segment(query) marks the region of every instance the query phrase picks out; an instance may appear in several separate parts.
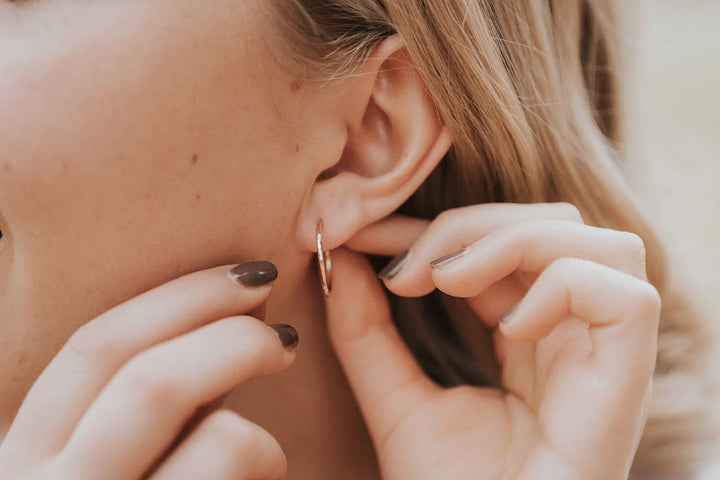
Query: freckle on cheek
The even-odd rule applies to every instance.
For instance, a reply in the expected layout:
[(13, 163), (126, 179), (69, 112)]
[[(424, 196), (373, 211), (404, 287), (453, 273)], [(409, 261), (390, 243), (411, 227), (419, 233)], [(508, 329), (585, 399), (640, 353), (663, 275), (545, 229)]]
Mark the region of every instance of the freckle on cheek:
[(299, 91), (300, 87), (301, 86), (299, 81), (297, 80), (293, 80), (290, 85), (290, 91), (293, 93), (295, 93)]
[(15, 366), (20, 366), (24, 364), (26, 360), (25, 354), (19, 353), (17, 357), (15, 359)]
[(198, 160), (198, 156), (197, 154), (193, 154), (191, 160), (191, 165), (193, 166), (197, 164)]
[(301, 145), (297, 144), (296, 143), (295, 150), (296, 153), (300, 151), (300, 146)]
[(5, 171), (10, 172), (12, 169), (11, 165), (7, 162), (3, 162), (3, 168)]
[(197, 201), (201, 199), (202, 197), (200, 193), (196, 193), (195, 196), (195, 200)]

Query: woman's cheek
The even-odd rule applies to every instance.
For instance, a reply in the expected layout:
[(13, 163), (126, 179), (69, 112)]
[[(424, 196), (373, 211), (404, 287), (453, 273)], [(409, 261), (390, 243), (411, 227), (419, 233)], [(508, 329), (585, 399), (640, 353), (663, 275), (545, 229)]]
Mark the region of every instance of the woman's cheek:
[[(182, 1), (174, 8), (161, 8), (161, 4), (131, 0), (83, 5), (83, 9), (61, 10), (75, 2), (37, 3), (38, 20), (24, 28), (11, 28), (0, 18), (0, 43), (13, 48), (0, 49), (0, 71), (12, 73), (0, 77), (0, 172), (0, 213), (6, 218), (18, 262), (23, 259), (36, 275), (91, 271), (100, 272), (96, 265), (109, 265), (114, 274), (135, 285), (154, 284), (153, 270), (168, 275), (218, 262), (262, 254), (285, 241), (303, 194), (302, 166), (293, 136), (286, 126), (283, 98), (277, 86), (291, 83), (276, 72), (249, 28), (254, 22), (240, 21), (240, 6), (234, 19), (202, 18), (212, 12), (198, 2)], [(87, 289), (100, 279), (94, 277), (84, 282)]]

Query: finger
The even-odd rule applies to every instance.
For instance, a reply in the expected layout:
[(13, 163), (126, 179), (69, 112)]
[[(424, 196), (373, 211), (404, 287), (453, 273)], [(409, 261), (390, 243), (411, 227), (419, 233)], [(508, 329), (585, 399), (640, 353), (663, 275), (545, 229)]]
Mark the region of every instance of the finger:
[(388, 303), (381, 285), (369, 264), (363, 257), (343, 249), (337, 249), (333, 255), (334, 269), (333, 290), (326, 302), (329, 333), (332, 344), (355, 394), (376, 446), (382, 446), (396, 425), (418, 405), (431, 395), (437, 388), (422, 370), (400, 337), (392, 321)]
[(345, 243), (345, 247), (358, 252), (393, 257), (402, 253), (419, 239), (431, 223), (427, 220), (400, 215), (394, 215), (384, 218), (370, 225), (359, 232)]
[(226, 318), (146, 350), (129, 361), (108, 384), (81, 419), (62, 453), (63, 464), (75, 466), (74, 478), (81, 480), (91, 471), (93, 478), (118, 479), (136, 478), (150, 467), (170, 445), (200, 405), (204, 405), (243, 382), (255, 377), (275, 373), (289, 366), (295, 355), (293, 351), (286, 350), (274, 329), (251, 317), (242, 316)]
[[(390, 290), (401, 296), (414, 297), (426, 295), (435, 288), (431, 275), (429, 264), (438, 258), (473, 244), (482, 238), (500, 229), (537, 220), (563, 220), (569, 223), (581, 225), (583, 220), (576, 207), (566, 203), (553, 203), (551, 204), (482, 204), (445, 211), (437, 217), (413, 245), (403, 244), (402, 247), (409, 250), (409, 255), (395, 259), (381, 274)], [(364, 234), (363, 251), (374, 250), (377, 245), (387, 243), (385, 237), (372, 243), (368, 238), (370, 234)], [(373, 238), (382, 238), (378, 232)], [(396, 250), (400, 248), (398, 243)]]
[[(539, 273), (556, 260), (563, 257), (576, 257), (605, 265), (645, 280), (645, 253), (643, 241), (636, 234), (563, 221), (551, 220), (540, 220), (515, 225), (495, 231), (459, 253), (454, 259), (431, 269), (432, 280), (437, 288), (451, 296), (466, 297), (476, 296), (494, 283), (516, 271)], [(411, 277), (412, 269), (400, 273), (387, 287), (395, 291), (409, 288), (416, 281)], [(420, 264), (415, 264), (414, 269), (425, 268)]]
[(347, 242), (345, 246), (357, 252), (388, 256), (396, 256), (408, 249), (422, 236), (431, 236), (431, 232), (425, 232), (430, 226), (433, 231), (448, 231), (460, 246), (472, 243), (482, 236), (502, 226), (532, 219), (546, 218), (582, 222), (582, 216), (576, 207), (566, 202), (553, 203), (516, 204), (506, 203), (480, 204), (448, 210), (440, 214), (432, 223), (427, 220), (400, 215), (387, 217), (366, 227)]
[(541, 274), (520, 304), (500, 322), (500, 330), (505, 337), (518, 342), (538, 341), (546, 336), (570, 315), (588, 324), (592, 347), (591, 358), (596, 369), (614, 382), (625, 378), (624, 384), (643, 385), (643, 392), (653, 372), (657, 346), (656, 342), (660, 308), (660, 298), (653, 285), (629, 275), (599, 264), (575, 258), (563, 258), (554, 262)]
[(287, 471), (287, 460), (279, 444), (267, 431), (241, 417), (231, 410), (221, 409), (209, 415), (192, 432), (183, 443), (177, 447), (149, 478), (149, 480), (243, 480), (260, 479), (267, 480), (284, 479)]
[[(159, 466), (164, 463), (170, 453), (174, 451), (178, 446), (182, 444), (185, 440), (197, 427), (201, 423), (210, 415), (222, 407), (224, 402), (231, 392), (220, 396), (211, 402), (198, 408), (190, 419), (183, 426), (181, 431), (175, 438), (172, 443), (160, 457), (156, 458), (148, 473), (156, 471)], [(143, 477), (144, 479), (147, 475), (146, 473)]]
[[(253, 287), (240, 285), (228, 279), (227, 273), (232, 266), (225, 266), (189, 274), (160, 286), (134, 298), (108, 311), (83, 326), (72, 336), (34, 384), (24, 402), (8, 435), (15, 437), (14, 444), (20, 445), (20, 456), (31, 454), (40, 456), (60, 450), (87, 408), (116, 371), (130, 358), (144, 349), (220, 318), (246, 313), (260, 306), (266, 299), (271, 289), (269, 283)], [(245, 278), (255, 282), (273, 280), (277, 274), (274, 266), (268, 262), (244, 264)], [(27, 442), (32, 443), (32, 449), (21, 448)]]
[(465, 299), (472, 310), (486, 326), (491, 330), (497, 327), (497, 318), (509, 308), (519, 302), (527, 292), (530, 285), (523, 275), (519, 272), (504, 278), (493, 284), (476, 296)]
[(634, 452), (643, 428), (657, 349), (657, 334), (660, 312), (660, 297), (651, 284), (605, 266), (579, 259), (564, 258), (555, 262), (542, 273), (518, 307), (500, 325), (500, 332), (511, 341), (536, 342), (540, 350), (547, 335), (559, 327), (568, 326), (567, 332), (577, 322), (586, 322), (589, 343), (582, 334), (568, 335), (566, 344), (555, 346), (555, 355), (548, 361), (549, 367), (538, 408), (539, 422), (543, 427), (543, 434), (561, 454), (570, 455), (588, 465), (596, 464), (598, 456), (585, 446), (592, 445), (612, 455), (606, 458), (627, 458), (627, 452)]

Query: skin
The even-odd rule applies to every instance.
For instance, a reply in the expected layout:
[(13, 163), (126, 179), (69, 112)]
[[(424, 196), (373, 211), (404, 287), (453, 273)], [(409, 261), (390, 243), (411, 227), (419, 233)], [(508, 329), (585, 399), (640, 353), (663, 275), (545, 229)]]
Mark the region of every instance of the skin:
[[(180, 275), (210, 267), (259, 259), (272, 260), (281, 272), (277, 291), (267, 316), (298, 327), (307, 350), (319, 352), (316, 358), (306, 356), (308, 376), (296, 372), (290, 385), (275, 388), (280, 392), (311, 381), (343, 386), (339, 367), (316, 368), (330, 352), (321, 329), (315, 279), (308, 277), (313, 254), (296, 246), (296, 216), (317, 174), (338, 160), (343, 149), (342, 126), (327, 125), (340, 117), (310, 95), (292, 91), (295, 79), (277, 66), (263, 40), (269, 23), (255, 2), (220, 1), (100, 2), (52, 1), (21, 4), (0, 3), (0, 111), (0, 141), (4, 148), (0, 166), (0, 298), (2, 338), (0, 418), (4, 433), (32, 383), (76, 329), (109, 308)], [(285, 304), (301, 298), (311, 299), (303, 310), (289, 318)], [(301, 436), (291, 419), (282, 417), (288, 436)], [(365, 430), (358, 415), (353, 414), (356, 429)], [(297, 410), (290, 401), (286, 409), (293, 416)], [(256, 403), (267, 405), (266, 392)], [(348, 390), (344, 404), (353, 404)], [(357, 437), (350, 425), (348, 437)], [(312, 371), (330, 372), (317, 377)]]
[[(487, 205), (449, 212), (432, 223), (391, 215), (439, 163), (452, 141), (414, 71), (398, 36), (382, 41), (356, 78), (320, 87), (301, 81), (283, 67), (273, 19), (253, 1), (207, 0), (108, 1), (48, 0), (0, 5), (0, 112), (0, 179), (0, 325), (2, 329), (0, 418), (4, 439), (0, 447), (2, 478), (206, 478), (210, 479), (283, 478), (289, 463), (292, 478), (473, 478), (524, 478), (613, 479), (626, 477), (644, 422), (654, 360), (659, 297), (646, 281), (643, 244), (635, 235), (585, 226), (574, 207), (566, 205)], [(435, 288), (467, 299), (482, 322), (494, 329), (507, 392), (473, 389), (440, 390), (424, 376), (394, 331), (381, 284), (357, 251), (392, 256), (410, 249), (410, 261), (385, 286), (397, 295), (418, 296)], [(235, 284), (224, 274), (236, 263), (271, 260), (281, 274), (275, 283), (252, 287)], [(313, 262), (317, 219), (325, 223), (324, 247), (335, 251), (332, 295), (324, 301)], [(268, 324), (293, 323), (302, 338), (297, 351), (285, 349)], [(473, 247), (451, 266), (432, 270), (430, 261), (469, 244)], [(498, 327), (498, 316), (522, 300), (509, 322)], [(316, 177), (331, 166), (336, 175), (321, 181)]]

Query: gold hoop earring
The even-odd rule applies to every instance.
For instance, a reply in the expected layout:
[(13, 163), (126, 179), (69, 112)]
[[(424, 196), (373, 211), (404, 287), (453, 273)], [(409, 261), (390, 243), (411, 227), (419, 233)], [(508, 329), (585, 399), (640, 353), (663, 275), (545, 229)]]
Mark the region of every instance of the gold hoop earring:
[(331, 277), (332, 263), (330, 253), (329, 251), (324, 250), (322, 242), (323, 226), (323, 221), (320, 219), (317, 224), (316, 231), (317, 255), (321, 284), (324, 296), (327, 297), (330, 295), (331, 287)]
[(330, 252), (324, 249), (322, 244), (323, 224), (322, 219), (317, 221), (318, 223), (315, 232), (315, 238), (317, 242), (318, 254), (318, 266), (320, 269), (320, 284), (323, 290), (323, 294), (328, 298), (330, 295), (330, 290), (332, 287), (332, 260), (330, 257)]

